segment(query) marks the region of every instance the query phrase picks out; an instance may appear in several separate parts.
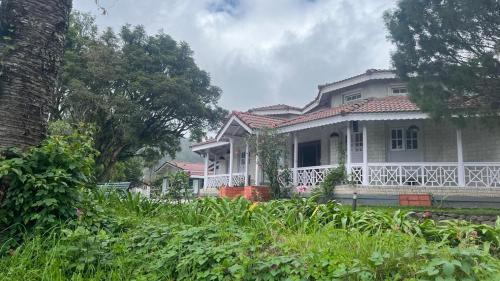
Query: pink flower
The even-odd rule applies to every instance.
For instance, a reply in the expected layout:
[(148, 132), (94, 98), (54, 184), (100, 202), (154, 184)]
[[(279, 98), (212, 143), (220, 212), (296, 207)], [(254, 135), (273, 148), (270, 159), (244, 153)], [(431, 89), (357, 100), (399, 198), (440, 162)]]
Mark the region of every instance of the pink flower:
[(305, 186), (297, 186), (296, 189), (297, 192), (300, 193), (304, 193), (306, 191), (307, 187)]
[(83, 214), (83, 213), (78, 207), (76, 210), (76, 214), (79, 219)]

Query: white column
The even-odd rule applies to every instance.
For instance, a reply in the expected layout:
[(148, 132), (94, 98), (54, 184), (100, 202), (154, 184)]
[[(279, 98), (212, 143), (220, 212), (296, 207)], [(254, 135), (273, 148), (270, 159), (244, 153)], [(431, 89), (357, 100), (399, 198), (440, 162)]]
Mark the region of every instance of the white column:
[(367, 129), (366, 124), (363, 124), (362, 131), (363, 129), (363, 164), (362, 177), (362, 181), (363, 185), (367, 186), (369, 182), (368, 179), (368, 154), (367, 135)]
[(298, 164), (298, 140), (297, 133), (294, 133), (293, 136), (293, 185), (296, 186), (298, 185), (298, 170), (297, 172)]
[(259, 172), (259, 163), (258, 146), (259, 138), (259, 134), (257, 131), (256, 136), (256, 140), (257, 144), (256, 145), (255, 162), (255, 185), (258, 186), (260, 185)]
[(457, 172), (458, 178), (458, 185), (463, 187), (464, 185), (465, 187), (465, 171), (463, 155), (462, 133), (462, 131), (460, 128), (457, 128), (456, 132), (457, 136), (457, 156), (458, 168)]
[(162, 183), (162, 187), (161, 194), (163, 195), (167, 193), (168, 179), (165, 177), (164, 176)]
[(349, 121), (348, 124), (346, 134), (347, 139), (346, 156), (346, 166), (347, 174), (351, 174), (352, 170), (351, 172), (351, 124)]
[(233, 146), (233, 140), (231, 137), (229, 140), (230, 147), (229, 164), (229, 182), (228, 184), (231, 188), (233, 185), (233, 153), (234, 155)]
[(204, 174), (204, 180), (203, 187), (205, 188), (207, 187), (208, 179), (208, 174), (209, 158), (210, 150), (208, 149), (207, 148), (205, 156)]
[(249, 160), (249, 146), (248, 142), (246, 142), (245, 149), (245, 182), (245, 186), (248, 186), (249, 184), (248, 168)]

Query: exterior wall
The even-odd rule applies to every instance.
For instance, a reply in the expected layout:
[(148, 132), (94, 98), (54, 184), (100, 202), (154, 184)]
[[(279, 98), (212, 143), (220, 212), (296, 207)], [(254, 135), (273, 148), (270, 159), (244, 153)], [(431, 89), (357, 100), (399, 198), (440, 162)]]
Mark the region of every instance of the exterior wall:
[(457, 149), (456, 130), (453, 125), (447, 122), (437, 122), (430, 120), (425, 120), (422, 132), (423, 136), (424, 158), (424, 162), (457, 162)]
[(331, 125), (332, 126), (326, 126), (297, 132), (298, 141), (299, 145), (301, 143), (320, 140), (321, 142), (321, 152), (320, 161), (321, 165), (328, 165), (333, 164), (331, 161), (331, 156), (330, 135), (335, 132), (341, 132), (346, 129), (341, 129), (340, 127)]
[(369, 83), (365, 83), (364, 85), (360, 85), (357, 87), (340, 91), (336, 93), (332, 94), (330, 105), (333, 107), (339, 106), (343, 104), (343, 96), (347, 94), (361, 93), (361, 98), (364, 99), (374, 97), (383, 97), (387, 96), (391, 94), (391, 88), (397, 86), (402, 86), (405, 84), (380, 80), (382, 81), (373, 81)]
[(368, 151), (368, 162), (377, 163), (386, 162), (386, 153), (387, 149), (386, 138), (386, 130), (384, 122), (367, 122), (367, 129)]
[(468, 124), (466, 128), (462, 129), (463, 148), (464, 158), (464, 162), (500, 162), (500, 126), (493, 126), (481, 124), (478, 122), (472, 122), (474, 123)]

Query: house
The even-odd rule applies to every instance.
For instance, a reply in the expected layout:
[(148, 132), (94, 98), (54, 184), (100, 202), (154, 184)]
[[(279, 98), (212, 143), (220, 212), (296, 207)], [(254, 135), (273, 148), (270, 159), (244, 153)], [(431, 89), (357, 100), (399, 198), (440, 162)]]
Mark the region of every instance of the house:
[(189, 185), (193, 190), (193, 194), (198, 194), (199, 190), (203, 187), (204, 179), (204, 165), (200, 163), (191, 163), (176, 161), (166, 161), (153, 171), (156, 177), (162, 177), (162, 192), (164, 193), (168, 187), (168, 182), (167, 175), (179, 171), (183, 171), (189, 174)]
[(236, 186), (263, 184), (262, 171), (259, 166), (258, 157), (245, 142), (245, 137), (250, 134), (257, 134), (262, 127), (273, 127), (288, 137), (290, 156), (283, 164), (292, 170), (294, 185), (312, 187), (320, 184), (326, 173), (343, 161), (355, 184), (336, 188), (339, 198), (351, 198), (353, 193), (357, 191), (361, 200), (390, 204), (397, 202), (399, 194), (432, 194), (435, 200), (444, 200), (449, 203), (471, 201), (500, 206), (500, 160), (500, 127), (486, 127), (477, 120), (470, 120), (470, 125), (464, 128), (456, 127), (452, 122), (432, 120), (408, 99), (406, 85), (390, 70), (378, 70), (372, 69), (361, 74), (339, 81), (318, 86), (318, 95), (302, 109), (282, 104), (251, 109), (245, 112), (234, 111), (213, 139), (192, 146), (192, 150), (205, 157), (203, 194), (213, 194), (221, 185)]

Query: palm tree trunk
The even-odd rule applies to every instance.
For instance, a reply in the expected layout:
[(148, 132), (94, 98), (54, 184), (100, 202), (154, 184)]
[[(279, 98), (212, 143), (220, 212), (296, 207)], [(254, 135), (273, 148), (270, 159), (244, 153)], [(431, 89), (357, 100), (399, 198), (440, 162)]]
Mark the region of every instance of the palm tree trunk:
[(56, 78), (63, 55), (65, 38), (71, 7), (71, 0), (2, 0), (0, 6), (0, 147), (15, 147), (24, 148), (36, 145), (45, 137), (50, 106), (54, 95)]

